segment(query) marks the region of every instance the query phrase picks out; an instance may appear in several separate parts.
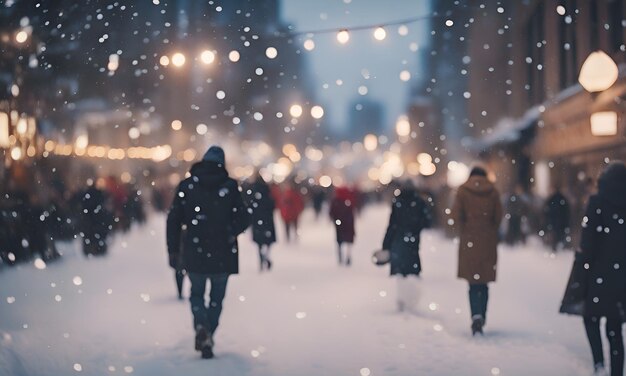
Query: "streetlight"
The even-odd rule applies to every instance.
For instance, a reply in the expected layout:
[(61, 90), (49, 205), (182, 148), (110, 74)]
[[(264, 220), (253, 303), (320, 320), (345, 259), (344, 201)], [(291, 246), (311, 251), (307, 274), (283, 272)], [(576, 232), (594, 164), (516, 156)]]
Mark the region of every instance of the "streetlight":
[[(597, 51), (591, 53), (582, 65), (578, 80), (583, 88), (594, 95), (595, 101), (595, 94), (607, 90), (617, 81), (619, 74), (619, 70), (616, 64), (611, 57), (602, 51)], [(616, 112), (610, 111), (600, 111), (592, 114), (590, 118), (591, 130), (592, 135), (597, 136), (613, 136), (617, 134), (617, 125), (618, 117)]]
[(597, 51), (590, 54), (582, 65), (578, 80), (585, 90), (592, 93), (604, 91), (612, 86), (617, 81), (619, 72), (618, 67), (611, 57), (602, 51)]
[(396, 124), (396, 132), (399, 137), (404, 138), (410, 135), (410, 124), (407, 117), (405, 116), (400, 116), (397, 121)]
[(206, 50), (202, 52), (200, 56), (201, 60), (203, 63), (208, 65), (214, 62), (215, 58), (215, 53), (209, 50)]
[(184, 65), (186, 61), (186, 59), (185, 55), (179, 52), (176, 52), (178, 53), (173, 54), (171, 60), (172, 64), (177, 67), (180, 67)]
[(302, 115), (303, 111), (302, 106), (298, 105), (300, 104), (295, 104), (290, 107), (290, 115), (295, 118), (299, 118)]

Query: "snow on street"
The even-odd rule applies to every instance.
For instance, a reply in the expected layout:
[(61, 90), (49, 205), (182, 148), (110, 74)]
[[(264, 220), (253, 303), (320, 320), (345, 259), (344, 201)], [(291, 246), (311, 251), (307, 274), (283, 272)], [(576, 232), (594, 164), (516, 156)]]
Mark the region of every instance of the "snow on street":
[[(30, 264), (0, 271), (0, 375), (112, 375), (119, 374), (150, 375), (581, 375), (591, 374), (591, 355), (588, 349), (581, 319), (558, 314), (558, 308), (572, 262), (571, 251), (550, 256), (535, 238), (524, 248), (500, 247), (498, 281), (491, 285), (488, 319), (485, 338), (471, 338), (467, 284), (456, 278), (456, 245), (436, 231), (423, 232), (421, 252), (423, 267), (419, 308), (415, 313), (397, 313), (395, 301), (395, 281), (388, 276), (388, 267), (378, 268), (369, 261), (372, 251), (380, 247), (390, 212), (385, 205), (367, 207), (358, 219), (352, 268), (337, 266), (333, 227), (325, 215), (316, 223), (310, 210), (305, 212), (298, 244), (286, 244), (279, 221), (279, 242), (272, 251), (273, 271), (262, 274), (258, 271), (257, 251), (248, 233), (240, 237), (240, 274), (230, 279), (215, 347), (216, 359), (203, 361), (194, 349), (189, 301), (177, 301), (173, 271), (167, 265), (164, 215), (153, 215), (144, 228), (134, 227), (129, 234), (115, 236), (108, 257), (85, 260), (75, 243), (63, 245), (64, 259), (41, 270)], [(186, 280), (185, 297), (189, 294)]]

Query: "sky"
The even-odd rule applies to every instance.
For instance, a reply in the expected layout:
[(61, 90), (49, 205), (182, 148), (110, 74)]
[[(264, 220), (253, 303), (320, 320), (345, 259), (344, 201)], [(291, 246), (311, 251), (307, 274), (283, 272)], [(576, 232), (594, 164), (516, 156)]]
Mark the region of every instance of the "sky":
[[(313, 76), (318, 100), (325, 106), (325, 116), (340, 133), (347, 125), (350, 104), (359, 97), (363, 97), (382, 102), (386, 108), (385, 119), (389, 129), (393, 127), (397, 118), (404, 112), (411, 83), (422, 76), (418, 59), (420, 52), (427, 43), (430, 29), (429, 20), (407, 24), (408, 34), (404, 36), (399, 35), (397, 26), (388, 26), (386, 40), (376, 41), (373, 36), (373, 30), (352, 31), (350, 41), (345, 45), (338, 44), (334, 33), (314, 35), (315, 49), (307, 52), (309, 71)], [(425, 0), (282, 0), (282, 19), (294, 25), (296, 31), (306, 31), (383, 24), (429, 14), (429, 1)], [(405, 82), (400, 79), (400, 73), (407, 69), (411, 75), (411, 80)], [(361, 86), (367, 87), (367, 93), (363, 96), (358, 92)], [(337, 80), (341, 80), (339, 86)]]

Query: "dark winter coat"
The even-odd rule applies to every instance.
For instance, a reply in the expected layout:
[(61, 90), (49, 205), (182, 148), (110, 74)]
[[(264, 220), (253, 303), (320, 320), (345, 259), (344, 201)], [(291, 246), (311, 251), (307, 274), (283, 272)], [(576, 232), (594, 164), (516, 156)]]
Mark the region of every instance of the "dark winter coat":
[(568, 200), (563, 194), (558, 191), (547, 199), (544, 209), (546, 224), (549, 230), (553, 231), (557, 234), (563, 234), (566, 228), (569, 228), (570, 224), (570, 209)]
[(249, 210), (251, 214), (253, 238), (254, 242), (259, 245), (270, 245), (276, 242), (274, 215), (275, 203), (270, 191), (269, 185), (261, 180), (256, 180), (249, 188), (247, 201)]
[(418, 276), (421, 271), (421, 263), (419, 254), (420, 238), (421, 231), (430, 225), (429, 211), (426, 203), (415, 189), (407, 188), (401, 191), (399, 195), (392, 200), (392, 209), (386, 233), (383, 242), (383, 249), (389, 250), (391, 255), (391, 268), (390, 275), (398, 274), (405, 275), (413, 274)]
[(193, 165), (190, 171), (191, 176), (180, 183), (167, 218), (167, 244), (170, 257), (180, 257), (184, 268), (189, 272), (211, 274), (225, 273), (230, 274), (238, 274), (238, 250), (237, 237), (249, 226), (249, 216), (247, 212), (236, 181), (230, 178), (224, 167), (213, 162), (203, 161)]
[(453, 207), (452, 214), (454, 221), (454, 226), (460, 236), (458, 270), (458, 278), (466, 279), (469, 283), (478, 284), (496, 281), (497, 248), (498, 240), (498, 231), (503, 211), (499, 193), (491, 182), (485, 176), (471, 176), (458, 190)]
[(626, 168), (612, 165), (602, 176), (599, 181), (598, 194), (590, 196), (582, 226), (581, 242), (582, 260), (589, 266), (584, 282), (586, 293), (584, 316), (602, 316), (626, 320), (626, 176)]
[(91, 185), (87, 190), (79, 194), (79, 228), (83, 235), (83, 240), (86, 245), (98, 244), (103, 252), (106, 248), (106, 238), (111, 230), (113, 222), (113, 214), (107, 209), (107, 197), (103, 191)]
[(336, 188), (334, 197), (331, 202), (329, 214), (335, 225), (337, 243), (353, 243), (355, 235), (354, 215), (355, 207), (354, 197), (351, 191), (346, 188)]

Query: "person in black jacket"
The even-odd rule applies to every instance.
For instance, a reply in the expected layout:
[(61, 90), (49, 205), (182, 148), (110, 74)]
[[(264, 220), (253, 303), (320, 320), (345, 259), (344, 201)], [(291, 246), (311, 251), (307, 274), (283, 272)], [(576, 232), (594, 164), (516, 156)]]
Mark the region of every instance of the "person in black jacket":
[(270, 247), (276, 240), (274, 217), (275, 202), (271, 195), (269, 186), (264, 180), (260, 174), (257, 174), (254, 182), (247, 191), (248, 195), (248, 206), (251, 213), (252, 221), (252, 234), (253, 240), (258, 246), (261, 272), (265, 269), (270, 270), (272, 265), (270, 258)]
[[(178, 268), (181, 261), (191, 281), (191, 291), (190, 300), (195, 332), (195, 349), (201, 352), (203, 358), (213, 358), (213, 336), (218, 326), (229, 275), (238, 273), (238, 251), (237, 236), (246, 230), (249, 224), (249, 217), (236, 181), (229, 177), (225, 167), (224, 150), (217, 146), (213, 146), (208, 149), (202, 160), (191, 167), (189, 178), (183, 180), (179, 185), (167, 218), (167, 242), (170, 264)], [(209, 305), (205, 304), (204, 298), (207, 278), (211, 283)]]
[(111, 212), (107, 209), (107, 197), (105, 193), (95, 186), (95, 182), (89, 178), (87, 189), (77, 194), (77, 198), (79, 211), (78, 224), (83, 242), (83, 251), (85, 256), (98, 256), (105, 255), (108, 249), (107, 238), (109, 233), (111, 232), (113, 220)]
[(622, 324), (626, 319), (626, 236), (626, 165), (621, 162), (614, 162), (608, 166), (599, 178), (597, 194), (590, 197), (582, 224), (581, 245), (581, 257), (586, 269), (584, 284), (586, 295), (583, 311), (584, 324), (591, 349), (595, 368), (598, 371), (604, 368), (603, 351), (600, 330), (600, 317), (606, 317), (606, 333), (610, 346), (611, 365), (611, 376), (623, 375), (624, 349), (622, 334)]
[(391, 215), (383, 243), (383, 249), (390, 251), (391, 258), (390, 262), (391, 266), (390, 275), (399, 275), (398, 284), (397, 302), (399, 311), (414, 309), (417, 302), (417, 287), (409, 276), (418, 277), (421, 271), (421, 262), (419, 254), (420, 235), (422, 230), (430, 225), (429, 211), (426, 203), (417, 190), (412, 181), (408, 180), (398, 189), (394, 193)]
[(554, 193), (548, 198), (545, 204), (544, 211), (547, 229), (547, 233), (549, 237), (550, 244), (553, 250), (556, 251), (561, 247), (565, 246), (567, 242), (567, 235), (569, 234), (570, 226), (570, 209), (569, 202), (565, 196), (561, 192), (560, 187), (557, 186)]

